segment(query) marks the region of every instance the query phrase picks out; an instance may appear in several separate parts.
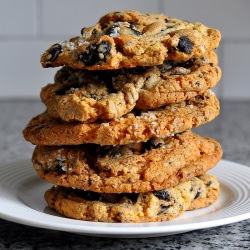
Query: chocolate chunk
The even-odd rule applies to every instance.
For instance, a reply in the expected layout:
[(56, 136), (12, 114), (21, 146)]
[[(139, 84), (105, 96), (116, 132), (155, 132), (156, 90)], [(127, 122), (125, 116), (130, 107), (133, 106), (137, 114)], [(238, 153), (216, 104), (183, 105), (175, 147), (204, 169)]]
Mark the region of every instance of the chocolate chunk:
[(107, 29), (106, 34), (107, 35), (111, 37), (116, 37), (120, 35), (119, 30), (120, 32), (120, 28), (116, 25), (112, 25), (111, 27)]
[(163, 213), (171, 207), (170, 205), (166, 206), (161, 204), (160, 206), (160, 210), (157, 215), (159, 215)]
[(194, 198), (195, 199), (199, 198), (202, 191), (199, 189), (196, 194)]
[(142, 36), (142, 33), (139, 31), (135, 29), (137, 25), (137, 23), (135, 22), (128, 22), (130, 26), (129, 25), (129, 29), (133, 32), (131, 33), (137, 36)]
[(195, 59), (190, 59), (190, 60), (182, 62), (182, 67), (189, 68), (190, 68), (194, 65)]
[(133, 29), (135, 28), (137, 24), (135, 23), (137, 22), (127, 22), (130, 24), (130, 28)]
[(184, 36), (182, 36), (181, 38), (180, 36), (179, 42), (177, 48), (182, 52), (187, 53), (185, 54), (190, 54), (192, 51), (193, 45), (191, 41), (190, 41), (188, 37)]
[(93, 35), (97, 34), (97, 30), (95, 29), (92, 30), (92, 35)]
[(210, 181), (205, 185), (210, 186), (214, 183), (211, 181)]
[(142, 33), (139, 31), (132, 28), (130, 28), (134, 35), (138, 36), (142, 36)]
[(62, 52), (62, 46), (59, 44), (54, 44), (48, 51), (48, 52), (51, 56), (51, 58), (47, 60), (49, 62), (53, 62), (57, 59), (58, 55)]
[(55, 166), (55, 171), (59, 174), (65, 174), (66, 172), (63, 168), (63, 167), (60, 163)]
[(105, 61), (106, 57), (109, 53), (111, 49), (111, 45), (109, 42), (105, 41), (98, 44), (92, 44), (87, 47), (86, 52), (79, 54), (78, 59), (79, 60), (86, 64), (86, 65), (91, 66), (101, 61)]
[(164, 190), (159, 190), (161, 191), (154, 191), (153, 194), (158, 198), (162, 200), (169, 201), (170, 201), (170, 197), (168, 193)]

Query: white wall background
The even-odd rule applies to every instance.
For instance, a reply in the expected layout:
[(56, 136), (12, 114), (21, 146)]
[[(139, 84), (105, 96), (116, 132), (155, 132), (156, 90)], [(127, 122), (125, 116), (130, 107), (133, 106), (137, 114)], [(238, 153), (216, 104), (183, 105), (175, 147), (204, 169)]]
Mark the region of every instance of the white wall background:
[(220, 46), (217, 50), (223, 72), (223, 76), (221, 81), (215, 89), (218, 96), (225, 99), (250, 99), (250, 79), (249, 81), (250, 67), (249, 61), (250, 55), (250, 0), (244, 0), (156, 0), (69, 0), (0, 0), (0, 98), (39, 98), (40, 89), (49, 82), (53, 82), (53, 77), (57, 69), (43, 69), (40, 64), (40, 56), (49, 46), (56, 42), (65, 40), (80, 33), (81, 28), (94, 25), (103, 14), (111, 11), (127, 9), (134, 9), (148, 13), (164, 13), (170, 16), (176, 17), (192, 21), (199, 21), (209, 26), (217, 28), (222, 32), (223, 37)]

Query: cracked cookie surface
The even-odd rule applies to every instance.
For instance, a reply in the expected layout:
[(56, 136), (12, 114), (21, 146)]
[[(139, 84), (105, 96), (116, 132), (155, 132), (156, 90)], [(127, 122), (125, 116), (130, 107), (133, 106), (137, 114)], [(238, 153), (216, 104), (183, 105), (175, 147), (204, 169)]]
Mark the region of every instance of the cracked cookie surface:
[(213, 139), (197, 135), (189, 131), (163, 139), (157, 138), (152, 138), (148, 142), (131, 144), (113, 147), (111, 146), (101, 146), (92, 144), (75, 146), (41, 147), (36, 147), (32, 159), (33, 165), (40, 177), (56, 185), (86, 190), (103, 193), (122, 193), (126, 192), (131, 193), (145, 192), (164, 189), (164, 188), (171, 187), (191, 179), (196, 176), (203, 174), (208, 170), (214, 167), (219, 161), (222, 155), (222, 150), (220, 144)]
[(192, 210), (202, 208), (213, 204), (218, 198), (220, 189), (218, 180), (212, 175), (205, 174), (171, 188), (157, 191), (135, 194), (103, 194), (68, 188), (64, 188), (59, 186), (47, 190), (45, 194), (45, 199), (50, 207), (54, 209), (61, 214), (74, 219), (91, 221), (129, 223), (166, 221), (171, 220), (179, 216), (188, 210)]
[(134, 110), (120, 118), (115, 119), (107, 122), (95, 123), (63, 122), (52, 118), (45, 112), (31, 119), (23, 131), (24, 138), (28, 141), (36, 145), (75, 145), (87, 143), (93, 143), (101, 145), (121, 145), (139, 142), (148, 140), (153, 137), (163, 137), (182, 132), (209, 122), (219, 115), (220, 111), (220, 105), (218, 99), (212, 91), (207, 91), (201, 95), (198, 95), (188, 100), (175, 104), (167, 105), (157, 109), (142, 111)]
[(221, 36), (220, 32), (216, 29), (208, 27), (199, 22), (193, 23), (174, 18), (161, 14), (145, 14), (131, 10), (132, 11), (111, 12), (102, 17), (96, 25), (81, 30), (81, 36), (74, 37), (67, 41), (54, 44), (42, 55), (41, 60), (42, 67), (53, 67), (67, 65), (72, 68), (86, 68), (90, 70), (107, 69), (116, 69), (124, 67), (149, 66), (162, 64), (166, 59), (177, 60), (185, 60), (197, 57), (202, 57), (219, 46)]

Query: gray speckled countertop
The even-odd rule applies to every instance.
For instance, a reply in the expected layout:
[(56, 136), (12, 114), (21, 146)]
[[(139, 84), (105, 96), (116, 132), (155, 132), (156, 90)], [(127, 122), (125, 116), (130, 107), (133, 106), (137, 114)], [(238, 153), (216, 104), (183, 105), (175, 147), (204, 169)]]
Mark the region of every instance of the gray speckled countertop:
[[(112, 249), (250, 249), (250, 220), (243, 221), (224, 226), (208, 229), (199, 230), (176, 235), (152, 238), (130, 239), (118, 239), (102, 238), (86, 236), (70, 233), (32, 227), (19, 224), (0, 219), (0, 250), (5, 249)], [(224, 154), (223, 158), (229, 160), (250, 166), (250, 134), (249, 130), (250, 120), (250, 102), (228, 102), (221, 102), (221, 115), (214, 121), (195, 130), (195, 132), (205, 135), (211, 136), (221, 142), (224, 150)], [(21, 131), (32, 117), (43, 111), (44, 107), (39, 100), (29, 101), (7, 101), (1, 100), (0, 105), (0, 165), (31, 157), (33, 146), (25, 141), (22, 137)]]

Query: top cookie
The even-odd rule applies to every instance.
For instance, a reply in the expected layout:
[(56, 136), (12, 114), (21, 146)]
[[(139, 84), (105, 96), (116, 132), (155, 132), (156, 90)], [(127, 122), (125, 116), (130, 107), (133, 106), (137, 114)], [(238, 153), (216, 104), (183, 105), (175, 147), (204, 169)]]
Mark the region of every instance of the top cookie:
[(96, 25), (81, 30), (82, 35), (72, 38), (68, 41), (57, 43), (51, 46), (41, 57), (41, 63), (43, 67), (55, 67), (65, 65), (74, 68), (94, 70), (115, 69), (124, 67), (149, 66), (162, 64), (166, 59), (177, 60), (185, 60), (206, 55), (208, 52), (217, 48), (221, 38), (220, 32), (216, 29), (210, 28), (198, 22), (192, 23), (160, 14), (144, 14), (137, 11), (125, 11), (121, 12), (111, 12), (102, 17)]

